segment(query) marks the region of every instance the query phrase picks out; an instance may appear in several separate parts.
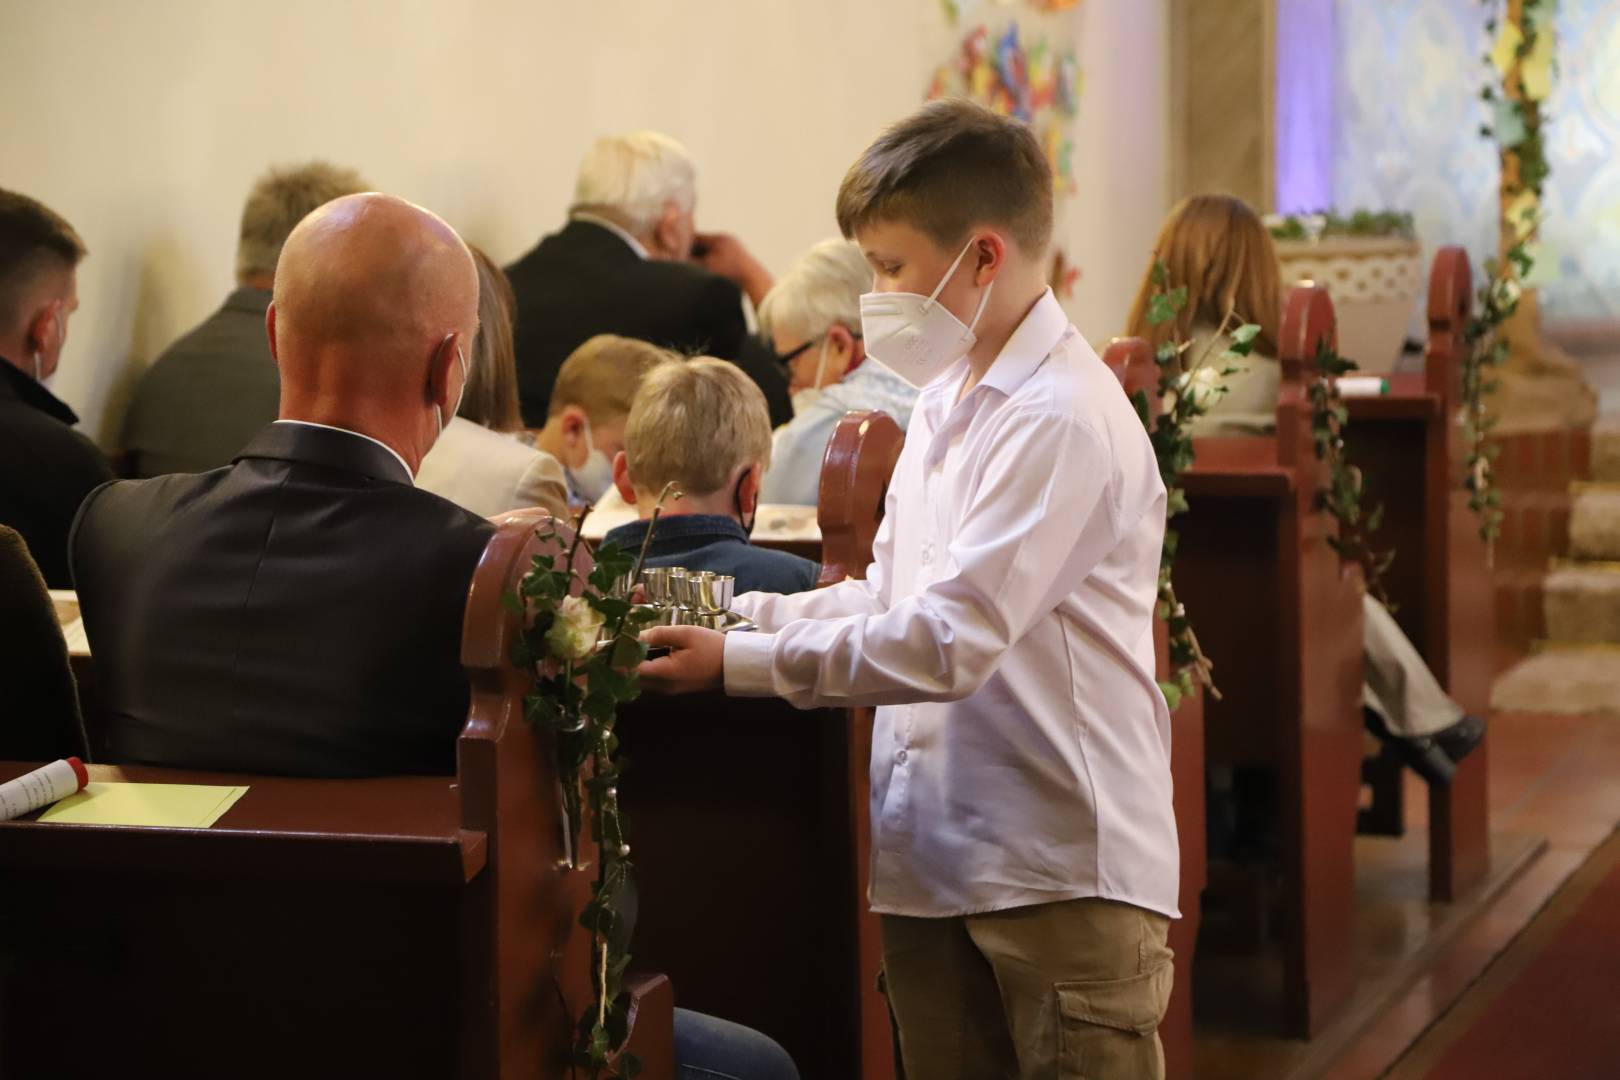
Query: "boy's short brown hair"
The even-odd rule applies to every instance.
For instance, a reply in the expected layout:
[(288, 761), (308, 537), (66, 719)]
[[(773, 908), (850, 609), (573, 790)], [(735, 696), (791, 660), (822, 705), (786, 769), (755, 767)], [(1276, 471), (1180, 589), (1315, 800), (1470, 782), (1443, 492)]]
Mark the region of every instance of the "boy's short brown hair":
[(848, 170), (840, 187), (835, 210), (840, 228), (847, 239), (868, 222), (897, 221), (919, 228), (944, 249), (961, 245), (974, 225), (989, 224), (1005, 229), (1027, 256), (1041, 255), (1050, 241), (1053, 217), (1053, 183), (1050, 165), (1037, 139), (1027, 125), (965, 100), (949, 99), (929, 103), (885, 131)]
[(554, 416), (570, 405), (581, 407), (594, 425), (613, 423), (626, 417), (644, 377), (661, 364), (681, 361), (679, 354), (640, 340), (609, 334), (599, 334), (587, 340), (572, 352), (560, 369), (549, 400), (548, 416)]
[(624, 436), (627, 472), (635, 490), (658, 492), (672, 480), (688, 495), (707, 496), (724, 488), (739, 465), (756, 463), (768, 468), (771, 454), (771, 431), (768, 408), (762, 391), (746, 373), (728, 361), (700, 356), (682, 364), (660, 367), (643, 381), (627, 421)]

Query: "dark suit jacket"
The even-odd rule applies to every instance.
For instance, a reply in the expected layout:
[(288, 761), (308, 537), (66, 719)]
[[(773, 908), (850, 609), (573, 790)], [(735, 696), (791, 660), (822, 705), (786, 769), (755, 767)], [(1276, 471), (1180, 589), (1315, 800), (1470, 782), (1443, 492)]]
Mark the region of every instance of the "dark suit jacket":
[(737, 362), (762, 388), (775, 426), (792, 419), (792, 409), (784, 372), (770, 347), (747, 331), (738, 285), (691, 263), (643, 259), (618, 236), (595, 223), (574, 220), (506, 269), (517, 300), (514, 335), (523, 418), (527, 427), (543, 427), (556, 374), (572, 351), (595, 334), (612, 333), (691, 353), (701, 353)]
[(88, 748), (81, 720), (75, 677), (70, 669), (66, 645), (59, 621), (43, 580), (18, 532), (0, 525), (0, 687), (4, 687), (5, 705), (0, 711), (0, 759), (20, 761), (50, 761), (73, 754), (89, 760)]
[(113, 477), (104, 455), (90, 440), (72, 428), (78, 419), (71, 409), (41, 385), (0, 357), (0, 523), (20, 532), (50, 588), (71, 588), (67, 549), (68, 532), (81, 502), (92, 489)]
[(149, 477), (175, 472), (199, 472), (228, 465), (243, 446), (265, 425), (275, 420), (279, 411), (279, 374), (268, 347), (265, 319), (272, 293), (242, 286), (233, 292), (218, 311), (168, 347), (154, 362), (141, 379), (125, 419), (122, 447), (132, 452), (131, 475)]
[(109, 756), (116, 762), (304, 776), (453, 773), (456, 737), (466, 718), (469, 688), (459, 661), (462, 619), (471, 576), (494, 529), (491, 523), (437, 496), (414, 488), (404, 467), (384, 446), (352, 433), (279, 422), (260, 431), (229, 468), (105, 485), (86, 499), (71, 540), (73, 570), (108, 723)]

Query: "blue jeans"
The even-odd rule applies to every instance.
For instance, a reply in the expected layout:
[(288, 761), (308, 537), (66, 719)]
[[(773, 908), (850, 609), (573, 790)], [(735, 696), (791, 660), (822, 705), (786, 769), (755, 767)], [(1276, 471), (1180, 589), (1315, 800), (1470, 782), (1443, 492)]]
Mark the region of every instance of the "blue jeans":
[(678, 1008), (674, 1011), (674, 1042), (677, 1079), (682, 1080), (799, 1080), (799, 1073), (790, 1056), (771, 1038), (750, 1028), (715, 1017)]

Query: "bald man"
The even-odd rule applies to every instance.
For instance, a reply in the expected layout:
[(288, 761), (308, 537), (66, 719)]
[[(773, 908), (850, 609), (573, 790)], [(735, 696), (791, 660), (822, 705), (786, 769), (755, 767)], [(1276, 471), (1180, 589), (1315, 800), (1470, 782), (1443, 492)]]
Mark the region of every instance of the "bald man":
[(466, 716), (468, 689), (459, 661), (460, 629), (471, 575), (493, 530), (489, 522), (413, 485), (415, 471), (458, 405), (477, 322), (477, 273), (470, 252), (452, 229), (430, 212), (388, 195), (364, 194), (337, 199), (303, 219), (282, 248), (266, 323), (270, 349), (280, 370), (280, 419), (260, 431), (229, 466), (203, 473), (105, 484), (87, 498), (69, 539), (72, 568), (107, 710), (112, 761), (179, 767), (318, 777), (453, 773), (456, 736)]

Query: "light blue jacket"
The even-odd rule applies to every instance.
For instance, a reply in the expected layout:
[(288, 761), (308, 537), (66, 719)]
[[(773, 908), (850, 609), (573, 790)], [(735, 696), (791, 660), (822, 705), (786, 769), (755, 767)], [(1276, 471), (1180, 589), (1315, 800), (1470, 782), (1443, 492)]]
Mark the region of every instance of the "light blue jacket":
[(802, 412), (774, 433), (771, 465), (762, 485), (760, 503), (816, 506), (818, 499), (820, 474), (825, 450), (840, 419), (851, 410), (882, 410), (906, 429), (919, 391), (876, 361), (867, 360), (840, 382), (829, 386)]

